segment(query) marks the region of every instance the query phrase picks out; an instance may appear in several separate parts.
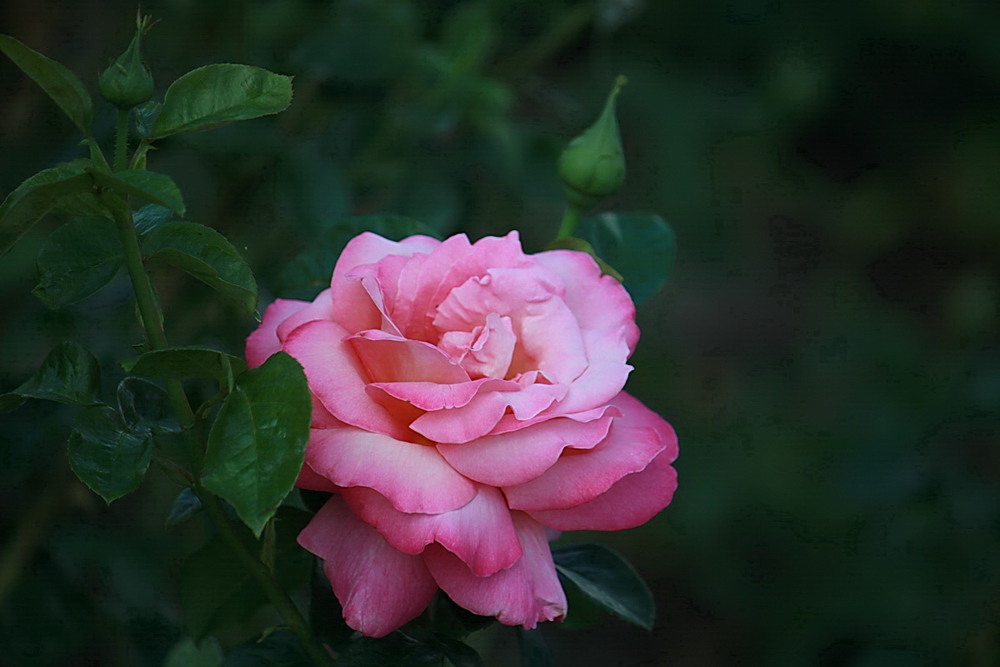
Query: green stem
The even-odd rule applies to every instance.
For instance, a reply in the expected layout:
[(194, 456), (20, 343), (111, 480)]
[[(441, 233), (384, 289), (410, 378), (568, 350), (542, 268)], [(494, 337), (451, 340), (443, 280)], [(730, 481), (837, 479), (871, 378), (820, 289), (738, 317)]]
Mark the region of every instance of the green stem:
[(114, 151), (114, 172), (126, 170), (127, 166), (127, 158), (128, 138), (129, 110), (118, 109), (117, 114), (117, 122)]
[(324, 667), (332, 667), (334, 662), (331, 656), (312, 636), (307, 622), (286, 592), (277, 585), (266, 565), (255, 556), (250, 546), (242, 539), (226, 516), (219, 501), (215, 496), (201, 488), (196, 488), (196, 492), (201, 499), (204, 507), (221, 535), (254, 579), (263, 589), (272, 603), (283, 617), (291, 630), (298, 638), (314, 664)]
[(558, 239), (570, 237), (572, 236), (580, 220), (581, 214), (581, 210), (572, 204), (568, 204), (556, 237)]
[[(195, 490), (220, 533), (263, 589), (272, 603), (295, 633), (316, 665), (333, 666), (333, 661), (323, 647), (312, 637), (306, 622), (286, 592), (275, 582), (267, 568), (240, 537), (223, 511), (219, 499), (202, 488), (196, 478), (194, 484)], [(140, 317), (150, 344), (155, 349), (166, 348), (168, 344), (153, 287), (144, 268), (139, 240), (131, 214), (121, 201), (106, 195), (105, 201), (115, 218), (124, 248), (127, 269), (133, 285)], [(179, 381), (167, 380), (167, 388), (172, 404), (191, 446), (197, 469), (200, 465), (201, 439), (196, 436), (193, 427), (196, 423), (195, 415)]]
[[(105, 202), (114, 215), (124, 249), (126, 265), (133, 287), (141, 320), (148, 340), (152, 349), (161, 349), (167, 347), (168, 343), (152, 286), (143, 264), (138, 235), (133, 223), (131, 213), (123, 206), (106, 197)], [(167, 380), (167, 389), (169, 397), (183, 429), (188, 432), (196, 423), (195, 416), (179, 380)]]

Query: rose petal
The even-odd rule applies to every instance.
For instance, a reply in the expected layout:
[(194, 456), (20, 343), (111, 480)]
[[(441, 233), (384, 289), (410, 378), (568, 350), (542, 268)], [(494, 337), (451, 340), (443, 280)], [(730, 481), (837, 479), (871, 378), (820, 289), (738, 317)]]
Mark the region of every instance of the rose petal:
[(597, 332), (606, 340), (610, 333), (616, 339), (620, 334), (630, 355), (638, 341), (639, 331), (635, 323), (635, 306), (625, 287), (609, 275), (603, 275), (600, 268), (591, 256), (585, 253), (563, 250), (554, 250), (538, 253), (533, 256), (538, 262), (560, 277), (565, 288), (564, 299), (576, 317), (582, 330)]
[(405, 554), (391, 547), (375, 530), (352, 514), (340, 498), (333, 496), (318, 512), (298, 537), (299, 544), (324, 560), (324, 570), (342, 607), (346, 624), (370, 637), (382, 637), (397, 629), (423, 612), (434, 597), (437, 587), (421, 558)]
[(283, 299), (276, 299), (264, 312), (261, 325), (248, 336), (246, 341), (245, 354), (248, 366), (252, 368), (259, 366), (273, 354), (282, 348), (276, 332), (282, 322), (295, 313), (309, 306), (309, 302)]
[(367, 330), (347, 338), (366, 372), (370, 382), (395, 382), (418, 381), (451, 384), (470, 381), (468, 374), (446, 354), (429, 343), (401, 338), (379, 330)]
[(676, 451), (676, 439), (671, 428), (663, 419), (623, 391), (611, 404), (621, 410), (623, 416), (614, 420), (606, 438), (597, 446), (588, 450), (571, 450), (564, 453), (557, 462), (537, 478), (523, 484), (504, 488), (510, 507), (523, 510), (545, 510), (570, 508), (591, 500), (609, 489), (613, 484), (626, 475), (643, 470), (659, 453), (668, 449)]
[(394, 316), (398, 324), (408, 337), (436, 342), (441, 332), (433, 327), (432, 322), (436, 308), (452, 290), (474, 276), (485, 275), (490, 268), (499, 267), (515, 268), (534, 265), (534, 261), (523, 253), (517, 232), (512, 232), (504, 237), (486, 237), (471, 245), (464, 234), (456, 235), (445, 240), (426, 259), (408, 266), (401, 275), (400, 282), (411, 286), (397, 300)]
[(303, 489), (333, 493), (338, 491), (339, 487), (333, 484), (330, 480), (315, 472), (308, 464), (304, 464), (295, 483), (296, 487)]
[(566, 509), (529, 511), (530, 515), (545, 525), (558, 530), (592, 530), (613, 531), (633, 528), (645, 523), (669, 504), (677, 487), (677, 472), (670, 464), (671, 457), (666, 449), (642, 471), (627, 475), (614, 484), (608, 491), (585, 503)]
[(477, 496), (461, 508), (439, 514), (406, 513), (396, 510), (388, 500), (376, 491), (365, 487), (346, 488), (342, 490), (342, 495), (349, 508), (358, 516), (371, 525), (395, 548), (407, 554), (420, 554), (429, 543), (437, 542), (461, 559), (478, 576), (491, 575), (512, 565), (523, 553), (503, 495), (495, 488), (479, 486)]
[[(410, 423), (409, 428), (436, 443), (465, 443), (489, 433), (503, 415), (508, 406), (507, 393), (488, 392), (478, 394), (464, 406), (448, 410), (440, 410), (426, 413)], [(509, 392), (516, 394), (521, 392)]]
[(481, 378), (476, 380), (454, 384), (441, 384), (430, 382), (381, 382), (368, 385), (368, 389), (378, 389), (395, 398), (407, 402), (420, 409), (427, 411), (458, 408), (467, 405), (480, 391), (516, 391), (520, 388), (517, 383), (489, 378)]
[(303, 324), (316, 320), (328, 320), (332, 319), (333, 310), (332, 293), (330, 289), (326, 289), (318, 294), (316, 298), (304, 308), (291, 315), (280, 324), (277, 330), (278, 339), (284, 343), (290, 333)]
[(468, 503), (477, 494), (475, 485), (452, 468), (434, 447), (396, 440), (388, 436), (349, 427), (312, 430), (306, 453), (306, 461), (313, 470), (341, 487), (366, 486), (376, 490), (389, 499), (396, 509), (406, 512), (439, 513), (456, 509)]
[(381, 323), (381, 314), (372, 302), (371, 298), (360, 281), (348, 279), (348, 275), (360, 266), (377, 262), (388, 255), (400, 255), (409, 256), (419, 252), (428, 253), (442, 243), (427, 236), (412, 236), (400, 242), (394, 242), (372, 233), (366, 232), (354, 238), (346, 245), (340, 256), (334, 269), (331, 284), (335, 307), (335, 321), (352, 333), (367, 329), (378, 328)]
[(293, 331), (285, 341), (284, 349), (303, 366), (310, 390), (330, 413), (343, 422), (368, 430), (401, 438), (408, 438), (408, 431), (403, 423), (398, 422), (389, 411), (372, 399), (365, 390), (366, 374), (349, 345), (344, 339), (348, 332), (332, 321), (318, 320), (304, 324)]
[(438, 444), (438, 450), (455, 469), (474, 480), (493, 486), (510, 486), (525, 483), (539, 476), (556, 462), (566, 447), (590, 448), (596, 445), (606, 437), (613, 418), (609, 416), (587, 422), (579, 422), (564, 418), (553, 419), (519, 430), (497, 435), (488, 435), (464, 444)]
[(502, 623), (509, 625), (521, 625), (530, 630), (542, 621), (561, 620), (565, 617), (567, 606), (565, 594), (559, 582), (547, 540), (545, 528), (521, 512), (513, 512), (512, 518), (524, 555), (509, 568), (487, 577), (478, 577), (458, 557), (436, 544), (428, 545), (423, 557), (432, 575), (438, 584), (458, 605), (476, 614), (495, 617)]
[(586, 367), (587, 357), (576, 318), (561, 297), (563, 287), (548, 270), (535, 266), (521, 269), (490, 268), (485, 275), (473, 277), (451, 291), (438, 307), (433, 323), (439, 331), (470, 331), (484, 324), (490, 314), (509, 317), (517, 339), (508, 373), (518, 373), (538, 369), (557, 382), (570, 382), (578, 377)]

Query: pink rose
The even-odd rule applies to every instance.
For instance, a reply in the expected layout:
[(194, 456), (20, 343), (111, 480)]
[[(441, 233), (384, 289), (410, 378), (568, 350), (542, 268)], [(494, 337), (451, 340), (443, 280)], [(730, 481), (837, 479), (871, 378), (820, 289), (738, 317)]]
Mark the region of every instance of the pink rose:
[(516, 232), (471, 243), (463, 234), (441, 241), (417, 235), (396, 243), (367, 232), (353, 239), (339, 256), (330, 287), (310, 302), (277, 299), (266, 311), (261, 326), (247, 338), (246, 359), (254, 367), (280, 348), (296, 358), (304, 368), (313, 397), (312, 432), (298, 486), (334, 494), (298, 538), (301, 546), (320, 557), (349, 626), (369, 636), (384, 636), (422, 613), (440, 587), (462, 608), (530, 629), (541, 621), (563, 619), (567, 606), (547, 541), (550, 530), (619, 530), (643, 524), (669, 503), (676, 487), (676, 438), (669, 424), (622, 390), (631, 368), (626, 362), (638, 338), (633, 304), (624, 287), (601, 271), (589, 255), (564, 249), (525, 256)]

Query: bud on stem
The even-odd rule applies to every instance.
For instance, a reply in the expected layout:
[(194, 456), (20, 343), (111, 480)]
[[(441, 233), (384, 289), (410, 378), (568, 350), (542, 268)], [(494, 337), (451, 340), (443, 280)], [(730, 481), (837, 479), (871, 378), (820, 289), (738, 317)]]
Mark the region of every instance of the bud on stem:
[(625, 164), (619, 130), (615, 114), (615, 105), (617, 97), (626, 80), (624, 76), (619, 76), (597, 121), (569, 144), (562, 154), (558, 164), (558, 173), (564, 184), (567, 198), (571, 209), (576, 209), (576, 215), (604, 198), (617, 192), (625, 179)]
[(141, 37), (148, 31), (152, 24), (151, 17), (137, 14), (135, 35), (127, 49), (100, 74), (98, 82), (101, 95), (121, 110), (127, 110), (150, 99), (153, 93), (153, 80), (149, 68), (143, 63), (141, 55)]

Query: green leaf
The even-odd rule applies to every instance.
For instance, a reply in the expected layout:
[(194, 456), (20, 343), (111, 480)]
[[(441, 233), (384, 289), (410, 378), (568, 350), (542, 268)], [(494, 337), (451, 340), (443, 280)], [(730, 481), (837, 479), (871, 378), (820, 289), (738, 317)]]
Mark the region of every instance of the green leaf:
[(417, 234), (438, 238), (436, 231), (418, 220), (396, 215), (367, 215), (346, 218), (339, 221), (313, 241), (299, 256), (284, 265), (273, 279), (280, 294), (289, 297), (314, 297), (319, 290), (329, 286), (333, 268), (344, 246), (354, 237), (364, 232), (373, 232), (391, 240), (399, 240)]
[[(79, 160), (43, 170), (28, 178), (5, 198), (0, 207), (0, 256), (6, 254), (14, 244), (41, 218), (64, 205), (77, 204), (79, 195), (87, 195), (93, 206), (97, 211), (96, 201), (91, 193), (93, 188), (93, 177), (84, 170), (89, 161)], [(71, 212), (77, 212), (80, 207), (71, 207)]]
[(517, 633), (520, 662), (521, 667), (553, 667), (553, 662), (550, 650), (542, 634), (540, 629), (526, 630), (519, 627)]
[(202, 642), (199, 647), (191, 638), (185, 637), (173, 646), (163, 662), (163, 667), (221, 667), (223, 658), (222, 652), (215, 638)]
[(182, 522), (201, 511), (203, 507), (201, 500), (194, 492), (191, 488), (185, 488), (178, 494), (173, 503), (165, 524), (167, 527), (171, 527)]
[(356, 638), (340, 650), (336, 663), (337, 667), (436, 667), (441, 664), (443, 656), (441, 652), (421, 642), (416, 641), (400, 632), (396, 632), (384, 637), (376, 639), (365, 637)]
[(135, 127), (138, 135), (144, 139), (148, 139), (152, 130), (152, 126), (162, 109), (162, 104), (153, 100), (151, 100), (135, 107), (134, 112)]
[(137, 357), (123, 361), (122, 366), (127, 372), (139, 376), (181, 380), (199, 378), (208, 378), (215, 379), (225, 388), (232, 389), (234, 378), (246, 369), (246, 364), (242, 359), (211, 348), (194, 346), (176, 346), (147, 352)]
[(66, 404), (87, 405), (99, 405), (100, 370), (97, 360), (85, 349), (76, 343), (67, 341), (60, 344), (51, 351), (33, 376), (16, 389), (6, 394), (0, 395), (0, 411), (14, 409), (28, 398), (53, 401)]
[[(245, 621), (269, 599), (226, 541), (217, 535), (195, 553), (182, 565), (179, 580), (179, 597), (184, 623), (190, 634), (197, 640), (221, 630), (235, 628), (246, 633)], [(313, 558), (296, 543), (296, 537), (311, 518), (307, 513), (283, 508), (275, 522), (276, 531), (275, 576), (285, 590), (295, 589), (312, 570)], [(242, 526), (236, 525), (244, 540), (249, 543), (252, 538)]]
[(233, 64), (214, 64), (198, 68), (180, 77), (168, 89), (160, 112), (151, 125), (150, 137), (156, 139), (183, 132), (193, 132), (212, 128), (228, 122), (244, 120), (277, 113), (287, 108), (292, 98), (292, 79), (257, 67)]
[(258, 296), (258, 288), (250, 267), (225, 237), (209, 227), (185, 221), (171, 221), (163, 224), (152, 230), (142, 241), (144, 255), (151, 260), (163, 261), (184, 271), (213, 288), (237, 303), (250, 313), (255, 312)]
[(124, 253), (115, 224), (105, 218), (85, 218), (62, 225), (50, 235), (41, 249), (37, 259), (40, 280), (32, 292), (50, 309), (57, 309), (81, 300), (93, 294), (109, 283), (116, 276), (124, 261)]
[(93, 107), (89, 93), (80, 80), (63, 65), (39, 53), (9, 35), (0, 35), (0, 49), (27, 75), (39, 85), (81, 131), (85, 135), (90, 135), (89, 127), (93, 118)]
[(675, 259), (676, 251), (676, 239), (672, 228), (659, 216), (652, 214), (630, 214), (604, 213), (581, 221), (576, 231), (577, 236), (589, 242), (600, 257), (620, 272), (624, 279), (624, 284), (636, 304), (643, 302), (657, 292), (664, 284)]
[(278, 352), (259, 367), (248, 371), (238, 378), (236, 387), (223, 403), (209, 434), (203, 472), (203, 482), (206, 488), (229, 502), (243, 521), (259, 536), (264, 526), (293, 486), (303, 463), (305, 448), (309, 436), (311, 401), (304, 373), (298, 363), (284, 352)]
[(69, 437), (68, 450), (71, 469), (88, 487), (109, 503), (135, 490), (140, 484), (148, 468), (152, 454), (152, 440), (148, 431), (130, 431), (117, 412), (108, 406), (93, 406), (82, 410), (74, 421), (74, 428)]
[(174, 214), (169, 208), (156, 204), (149, 204), (139, 209), (133, 213), (133, 223), (140, 236), (148, 233), (160, 225), (174, 218)]
[(134, 430), (148, 430), (155, 434), (179, 433), (182, 429), (173, 411), (168, 395), (165, 390), (153, 383), (139, 378), (127, 377), (120, 382), (117, 389), (117, 399), (120, 412), (127, 425)]
[(655, 604), (651, 593), (644, 582), (634, 569), (622, 556), (608, 548), (597, 544), (572, 544), (553, 549), (553, 557), (558, 572), (577, 586), (586, 594), (609, 611), (623, 619), (648, 630), (652, 630), (655, 614)]
[(180, 215), (184, 214), (185, 208), (179, 188), (169, 176), (161, 173), (135, 169), (119, 171), (112, 175), (93, 168), (91, 173), (98, 184), (112, 189), (122, 195), (137, 197), (170, 209)]

